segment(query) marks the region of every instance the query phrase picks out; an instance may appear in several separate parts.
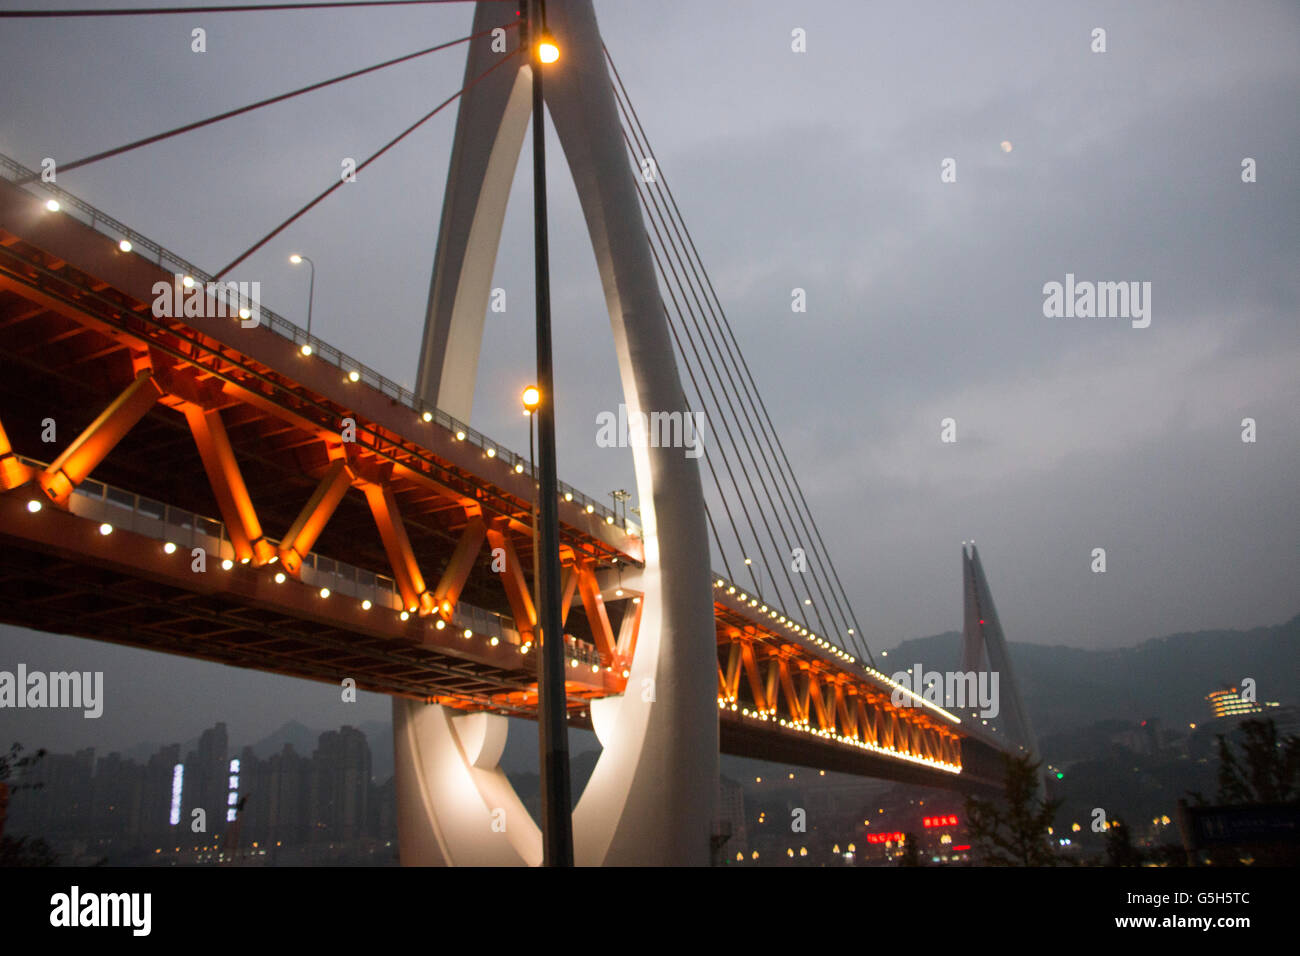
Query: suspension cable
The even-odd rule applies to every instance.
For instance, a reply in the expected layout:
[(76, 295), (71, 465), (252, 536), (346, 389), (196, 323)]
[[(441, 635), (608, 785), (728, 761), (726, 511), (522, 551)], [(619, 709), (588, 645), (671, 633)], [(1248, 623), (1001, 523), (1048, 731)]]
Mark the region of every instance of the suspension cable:
[[(192, 123), (77, 160), (59, 165), (58, 169), (60, 173), (85, 166), (188, 132), (267, 106), (347, 80), (421, 57), (490, 34), (493, 30), (485, 30), (474, 34), (431, 47), (272, 97)], [(40, 177), (36, 174), (31, 174), (16, 181), (16, 185), (25, 185)], [(492, 29), (507, 29), (519, 25), (516, 20)]]
[[(695, 261), (699, 260), (704, 282), (711, 297), (710, 308), (716, 307), (717, 313), (714, 319), (725, 334), (724, 341), (728, 343), (728, 354), (733, 351), (745, 378), (743, 389), (755, 411), (768, 426), (761, 431), (774, 461), (779, 454), (779, 464), (785, 467), (777, 469), (783, 483), (797, 504), (795, 511), (806, 535), (810, 527), (817, 546), (814, 551), (819, 564), (824, 564), (830, 571), (838, 591), (831, 589), (832, 598), (843, 619), (853, 625), (849, 635), (852, 644), (874, 663), (874, 658), (859, 629), (842, 581), (829, 557), (824, 540), (813, 518), (805, 496), (773, 425), (770, 414), (758, 391), (752, 373), (744, 359), (716, 292), (700, 259), (698, 250), (683, 219), (680, 224), (685, 233), (685, 240)], [(606, 47), (605, 53), (618, 87), (627, 101), (627, 108), (631, 113), (631, 120), (644, 136), (644, 130), (610, 55)], [(666, 196), (680, 221), (681, 212), (666, 178), (660, 174)], [(647, 153), (659, 164), (646, 139)], [(817, 580), (818, 591), (824, 595)]]
[[(466, 92), (484, 78), (522, 51), (524, 47), (518, 47), (422, 117), (357, 166), (355, 172), (359, 172)], [(340, 178), (330, 186), (276, 227), (213, 276), (214, 280), (219, 280), (278, 234), (344, 184), (345, 180)]]
[[(92, 9), (44, 10), (16, 10), (0, 11), (0, 19), (39, 19), (81, 17), (110, 17), (207, 13), (258, 12), (291, 11), (317, 9), (418, 6), (466, 2), (470, 0), (341, 0), (341, 2), (288, 2), (260, 5), (213, 5), (151, 8), (147, 7)], [(511, 0), (485, 0), (485, 2), (511, 2)]]

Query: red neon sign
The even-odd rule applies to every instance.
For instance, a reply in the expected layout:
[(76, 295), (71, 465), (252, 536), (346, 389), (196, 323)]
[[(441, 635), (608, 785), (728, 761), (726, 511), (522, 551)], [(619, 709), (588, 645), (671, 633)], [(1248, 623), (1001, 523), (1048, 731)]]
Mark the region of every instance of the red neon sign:
[(959, 824), (957, 815), (942, 815), (944, 816), (925, 817), (923, 820), (923, 827), (928, 828), (956, 826)]

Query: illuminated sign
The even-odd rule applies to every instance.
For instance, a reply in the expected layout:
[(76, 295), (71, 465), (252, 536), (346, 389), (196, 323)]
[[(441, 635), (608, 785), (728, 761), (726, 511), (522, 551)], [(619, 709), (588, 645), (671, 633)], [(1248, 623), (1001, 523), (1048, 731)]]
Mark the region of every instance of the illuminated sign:
[(925, 817), (923, 820), (923, 827), (928, 828), (956, 826), (959, 824), (957, 815), (942, 815), (944, 816)]

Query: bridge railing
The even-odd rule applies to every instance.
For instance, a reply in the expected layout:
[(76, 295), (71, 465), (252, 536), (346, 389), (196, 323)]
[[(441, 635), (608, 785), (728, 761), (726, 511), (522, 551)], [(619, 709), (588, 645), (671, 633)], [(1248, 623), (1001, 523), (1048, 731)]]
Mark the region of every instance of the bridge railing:
[[(183, 558), (194, 560), (193, 548), (203, 548), (204, 570), (209, 559), (225, 570), (231, 569), (238, 558), (223, 522), (92, 479), (86, 479), (74, 490), (68, 509), (77, 516), (107, 525), (109, 532), (127, 530), (174, 546)], [(345, 595), (398, 613), (404, 608), (394, 579), (312, 551), (304, 558), (300, 576), (303, 583), (315, 589), (329, 588), (331, 595)], [(461, 601), (456, 604), (451, 623), (452, 628), (471, 629), (475, 635), (518, 646), (522, 639), (511, 618)], [(595, 646), (566, 637), (566, 654), (581, 665), (600, 666), (600, 658)], [(42, 471), (48, 464), (21, 456), (22, 463)], [(277, 547), (280, 542), (269, 537), (268, 541)]]
[[(420, 415), (429, 414), (430, 419), (465, 441), (501, 459), (521, 471), (529, 468), (528, 458), (489, 438), (444, 412), (421, 401), (412, 391), (301, 328), (287, 318), (259, 304), (240, 301), (231, 311), (233, 315), (241, 305), (255, 308), (261, 324), (298, 346), (310, 345), (314, 356), (336, 367), (348, 377), (355, 371), (358, 382), (363, 382)], [(27, 191), (58, 201), (60, 213), (69, 215), (117, 242), (124, 240), (131, 242), (131, 252), (143, 256), (173, 274), (192, 277), (199, 283), (215, 282), (214, 278), (194, 264), (139, 233), (54, 183), (42, 181), (40, 173), (29, 169), (6, 155), (0, 153), (0, 177), (21, 185)], [(561, 480), (558, 493), (567, 501), (572, 501), (609, 524), (621, 527), (633, 535), (641, 536), (640, 526)]]

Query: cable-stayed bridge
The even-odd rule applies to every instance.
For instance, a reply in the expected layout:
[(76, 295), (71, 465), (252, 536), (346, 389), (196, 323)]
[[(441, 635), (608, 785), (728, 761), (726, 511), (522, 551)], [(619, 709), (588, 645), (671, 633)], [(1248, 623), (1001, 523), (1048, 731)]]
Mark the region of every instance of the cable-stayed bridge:
[[(537, 709), (534, 514), (537, 493), (531, 460), (468, 426), (491, 274), (511, 181), (527, 126), (531, 68), (519, 54), (521, 30), (496, 1), (477, 4), (463, 88), (419, 121), (460, 100), (416, 390), (407, 390), (263, 306), (239, 281), (238, 264), (339, 186), (331, 186), (214, 276), (5, 156), (0, 161), (0, 598), (5, 622), (373, 690), (393, 696), (403, 862), (540, 863), (540, 834), (498, 767), (510, 715), (532, 717)], [(981, 667), (981, 641), (1011, 691), (1014, 734), (1001, 734), (878, 671), (802, 490), (621, 78), (602, 43), (589, 0), (551, 1), (546, 22), (566, 53), (546, 82), (546, 101), (574, 176), (605, 293), (629, 418), (648, 422), (664, 440), (633, 442), (640, 522), (562, 484), (559, 503), (569, 722), (594, 729), (605, 751), (574, 815), (579, 862), (704, 862), (720, 752), (948, 788), (997, 789), (1003, 752), (1035, 750), (977, 555), (966, 556), (966, 662)], [(683, 447), (681, 427), (700, 411), (711, 425), (702, 457)], [(85, 159), (90, 163), (148, 144), (143, 141)], [(164, 135), (238, 116), (240, 109)]]

